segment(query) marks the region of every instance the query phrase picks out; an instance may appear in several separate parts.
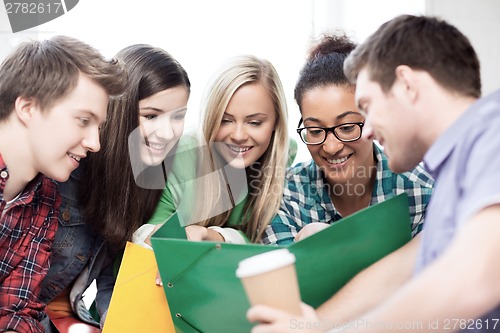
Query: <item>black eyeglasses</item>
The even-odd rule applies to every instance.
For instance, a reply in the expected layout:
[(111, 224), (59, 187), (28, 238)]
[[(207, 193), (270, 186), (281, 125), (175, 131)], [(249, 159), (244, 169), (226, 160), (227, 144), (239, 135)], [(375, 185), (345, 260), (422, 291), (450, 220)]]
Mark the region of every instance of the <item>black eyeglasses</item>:
[[(332, 132), (337, 139), (342, 142), (351, 142), (359, 140), (361, 137), (364, 124), (363, 122), (357, 122), (353, 123), (346, 123), (342, 124), (332, 127), (327, 128), (325, 127), (319, 127), (315, 126), (298, 128), (297, 131), (300, 136), (302, 141), (306, 144), (311, 145), (318, 145), (323, 143), (326, 139), (329, 132)], [(300, 126), (303, 120), (301, 119), (298, 126)]]

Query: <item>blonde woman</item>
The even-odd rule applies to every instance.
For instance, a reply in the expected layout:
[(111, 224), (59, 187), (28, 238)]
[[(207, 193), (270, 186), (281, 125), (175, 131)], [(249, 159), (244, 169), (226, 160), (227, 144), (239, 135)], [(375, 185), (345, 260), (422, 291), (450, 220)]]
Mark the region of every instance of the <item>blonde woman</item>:
[(244, 55), (229, 59), (215, 74), (206, 91), (202, 109), (203, 114), (201, 132), (196, 153), (196, 173), (194, 185), (195, 190), (186, 192), (195, 194), (182, 196), (182, 202), (175, 202), (170, 196), (175, 191), (167, 186), (162, 199), (150, 223), (156, 224), (165, 220), (176, 210), (182, 215), (188, 238), (194, 240), (224, 241), (231, 243), (260, 242), (261, 237), (268, 224), (278, 211), (283, 193), (284, 177), (288, 156), (287, 107), (283, 88), (276, 70), (269, 61), (249, 55)]

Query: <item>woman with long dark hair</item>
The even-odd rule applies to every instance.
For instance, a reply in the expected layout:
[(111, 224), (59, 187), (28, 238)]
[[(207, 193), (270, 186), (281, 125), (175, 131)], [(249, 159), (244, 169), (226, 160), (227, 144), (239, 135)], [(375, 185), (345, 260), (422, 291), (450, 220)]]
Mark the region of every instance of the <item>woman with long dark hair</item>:
[[(113, 262), (123, 250), (127, 241), (132, 240), (132, 233), (148, 220), (156, 207), (168, 176), (168, 165), (165, 161), (166, 156), (174, 151), (183, 130), (186, 107), (190, 92), (190, 82), (186, 71), (170, 54), (159, 48), (140, 44), (127, 47), (116, 55), (117, 60), (123, 64), (128, 75), (128, 84), (125, 93), (111, 100), (108, 106), (107, 119), (100, 132), (101, 150), (86, 160), (67, 182), (60, 184), (63, 201), (59, 222), (59, 227), (53, 247), (50, 270), (42, 285), (41, 301), (48, 304), (47, 311), (50, 317), (43, 322), (46, 332), (67, 332), (72, 324), (87, 324), (90, 331), (100, 332), (99, 326), (103, 325), (114, 284)], [(100, 317), (100, 323), (90, 315), (83, 303), (82, 294), (96, 278), (97, 282), (96, 311)]]

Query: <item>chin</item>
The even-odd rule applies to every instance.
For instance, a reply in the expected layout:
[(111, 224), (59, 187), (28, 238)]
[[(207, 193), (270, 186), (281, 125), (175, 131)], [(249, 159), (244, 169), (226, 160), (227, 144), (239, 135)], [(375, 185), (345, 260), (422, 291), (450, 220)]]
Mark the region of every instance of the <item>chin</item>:
[(71, 173), (66, 173), (68, 174), (61, 174), (55, 175), (43, 174), (46, 176), (58, 182), (66, 182), (69, 178)]
[(235, 169), (245, 169), (247, 166), (245, 164), (238, 161), (234, 161), (234, 160), (228, 163), (228, 165), (229, 165)]
[(143, 159), (143, 162), (146, 166), (151, 167), (157, 166), (161, 164), (163, 160), (162, 158), (161, 160), (155, 161), (157, 160), (151, 161), (152, 160), (148, 161), (144, 161)]
[(219, 152), (219, 156), (224, 162), (226, 164), (236, 169), (244, 169), (247, 167), (246, 162), (243, 157), (239, 156), (235, 157), (226, 155)]
[(160, 165), (163, 160), (164, 160), (165, 156), (162, 157), (158, 156), (152, 156), (146, 151), (141, 151), (140, 161), (146, 166), (155, 166)]

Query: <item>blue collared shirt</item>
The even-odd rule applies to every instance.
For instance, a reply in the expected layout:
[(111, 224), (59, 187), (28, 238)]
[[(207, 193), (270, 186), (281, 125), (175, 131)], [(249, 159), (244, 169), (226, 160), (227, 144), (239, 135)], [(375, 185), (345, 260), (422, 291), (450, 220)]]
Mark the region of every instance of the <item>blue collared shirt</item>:
[(500, 96), (500, 90), (498, 92), (480, 100), (474, 104), (444, 133), (434, 143), (424, 156), (424, 164), (435, 180), (435, 189), (427, 213), (427, 221), (420, 255), (417, 270), (427, 265), (443, 252), (450, 242), (460, 226), (483, 208), (492, 204), (500, 203)]
[[(436, 181), (435, 189), (427, 213), (427, 221), (416, 266), (416, 272), (420, 271), (444, 252), (463, 224), (482, 209), (493, 204), (500, 204), (500, 90), (476, 102), (432, 145), (424, 157), (424, 162)], [(497, 308), (482, 318), (485, 323), (487, 318), (492, 320), (500, 318), (500, 307)], [(469, 330), (466, 332), (491, 332), (500, 329), (500, 323), (496, 324), (496, 330), (483, 324), (482, 329)]]

